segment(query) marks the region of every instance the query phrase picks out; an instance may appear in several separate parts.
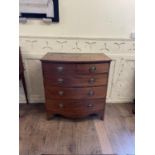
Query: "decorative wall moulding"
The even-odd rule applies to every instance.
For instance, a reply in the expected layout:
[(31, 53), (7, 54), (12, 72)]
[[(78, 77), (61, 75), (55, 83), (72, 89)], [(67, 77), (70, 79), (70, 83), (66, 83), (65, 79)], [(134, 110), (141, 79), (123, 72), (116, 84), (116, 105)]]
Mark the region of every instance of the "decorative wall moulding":
[[(76, 38), (68, 37), (36, 37), (28, 36), (26, 37), (20, 36), (20, 44), (24, 61), (25, 67), (25, 71), (26, 81), (28, 86), (29, 98), (30, 102), (36, 103), (39, 102), (44, 102), (44, 96), (42, 78), (42, 74), (40, 60), (41, 57), (48, 52), (57, 52), (62, 53), (67, 52), (84, 53), (88, 52), (89, 53), (105, 53), (112, 58), (112, 61), (110, 69), (109, 79), (109, 83), (107, 97), (107, 102), (112, 103), (127, 103), (133, 100), (134, 96), (134, 67), (135, 59), (134, 54), (135, 56), (134, 49), (135, 51), (134, 45), (134, 41), (130, 39), (125, 39), (111, 38), (113, 39), (105, 38), (89, 38), (83, 37), (85, 38), (74, 37)], [(20, 100), (23, 101), (23, 99), (21, 96)]]
[(80, 39), (78, 38), (74, 38), (74, 39), (67, 37), (63, 38), (51, 37), (43, 37), (45, 38), (39, 37), (20, 37), (20, 45), (23, 51), (23, 53), (39, 53), (56, 52), (67, 52), (72, 53), (76, 52), (83, 53), (94, 53), (92, 52), (99, 53), (113, 53), (117, 54), (120, 53), (133, 54), (134, 52), (134, 41), (130, 40), (125, 40), (115, 39), (111, 40), (103, 38), (104, 39), (100, 39), (88, 38), (90, 39), (84, 38)]

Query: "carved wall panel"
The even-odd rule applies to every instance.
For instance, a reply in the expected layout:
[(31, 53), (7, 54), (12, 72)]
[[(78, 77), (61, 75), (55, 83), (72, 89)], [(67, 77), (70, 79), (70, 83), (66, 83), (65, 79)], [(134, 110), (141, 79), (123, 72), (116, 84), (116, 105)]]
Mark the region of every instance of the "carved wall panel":
[[(112, 61), (110, 69), (109, 81), (107, 97), (107, 102), (116, 103), (124, 103), (132, 101), (134, 97), (134, 41), (127, 39), (119, 39), (85, 38), (64, 38), (60, 37), (58, 38), (54, 37), (48, 38), (50, 37), (30, 37), (20, 36), (20, 43), (22, 54), (24, 61), (26, 81), (27, 83), (30, 102), (36, 103), (40, 102), (44, 102), (44, 95), (43, 82), (41, 66), (40, 58), (48, 52), (71, 53), (104, 53), (111, 57)], [(20, 102), (25, 102), (25, 100), (23, 92), (20, 87)]]

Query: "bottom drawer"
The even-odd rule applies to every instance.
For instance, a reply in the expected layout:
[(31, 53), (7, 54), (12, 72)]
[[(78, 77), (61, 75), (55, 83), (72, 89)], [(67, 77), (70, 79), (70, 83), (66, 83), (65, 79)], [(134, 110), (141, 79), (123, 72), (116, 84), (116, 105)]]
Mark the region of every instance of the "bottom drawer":
[(46, 107), (47, 111), (51, 111), (54, 114), (61, 114), (67, 116), (71, 115), (74, 116), (78, 116), (90, 114), (100, 111), (104, 110), (105, 103), (105, 99), (97, 99), (93, 100), (62, 100), (64, 101), (60, 100), (47, 100), (46, 103)]

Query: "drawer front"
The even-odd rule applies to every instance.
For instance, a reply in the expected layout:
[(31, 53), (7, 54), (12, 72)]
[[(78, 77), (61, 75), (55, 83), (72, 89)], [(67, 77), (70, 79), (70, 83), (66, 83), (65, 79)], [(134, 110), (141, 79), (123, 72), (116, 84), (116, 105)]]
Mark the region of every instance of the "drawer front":
[(65, 75), (63, 74), (67, 75), (69, 73), (75, 73), (75, 65), (73, 64), (69, 64), (57, 63), (43, 62), (42, 65), (44, 75), (47, 75), (52, 76), (56, 74), (61, 75)]
[(73, 75), (66, 76), (60, 75), (54, 75), (52, 76), (48, 75), (44, 75), (45, 86), (51, 86), (68, 87), (80, 87), (99, 86), (106, 85), (108, 81), (108, 74), (100, 74), (92, 76), (90, 75), (77, 75), (73, 74)]
[(96, 63), (92, 64), (78, 64), (76, 65), (76, 69), (77, 73), (82, 74), (93, 74), (104, 73), (108, 73), (109, 71), (110, 63), (101, 63), (97, 64), (99, 63)]
[(46, 75), (51, 75), (52, 77), (53, 73), (55, 75), (67, 75), (68, 73), (79, 74), (93, 74), (104, 73), (108, 73), (109, 71), (110, 63), (101, 63), (85, 64), (71, 64), (55, 63), (51, 63), (43, 62), (42, 65), (43, 71), (45, 75), (48, 74)]
[(56, 87), (51, 87), (47, 86), (46, 85), (45, 90), (46, 99), (86, 99), (101, 98), (105, 98), (106, 96), (106, 94), (107, 86), (95, 87), (79, 88), (72, 88)]
[(94, 100), (47, 100), (46, 105), (46, 109), (51, 111), (55, 113), (64, 114), (70, 114), (78, 116), (76, 115), (78, 114), (84, 114), (91, 113), (99, 111), (104, 110), (105, 102), (105, 100), (103, 99), (98, 99)]

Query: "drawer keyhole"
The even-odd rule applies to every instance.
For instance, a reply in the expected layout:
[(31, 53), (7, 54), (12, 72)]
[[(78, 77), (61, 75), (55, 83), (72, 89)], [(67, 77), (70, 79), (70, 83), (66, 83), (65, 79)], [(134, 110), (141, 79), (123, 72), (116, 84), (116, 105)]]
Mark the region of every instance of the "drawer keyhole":
[(62, 84), (64, 81), (64, 79), (62, 78), (60, 78), (57, 80), (59, 84)]
[(91, 104), (86, 105), (89, 107), (93, 107), (93, 104), (89, 103)]
[(62, 66), (58, 66), (60, 67), (57, 67), (58, 72), (63, 72), (64, 68)]
[(63, 103), (60, 103), (59, 106), (61, 108), (65, 107), (64, 106)]
[(58, 92), (60, 96), (63, 96), (64, 94), (64, 92), (62, 91), (60, 91)]

